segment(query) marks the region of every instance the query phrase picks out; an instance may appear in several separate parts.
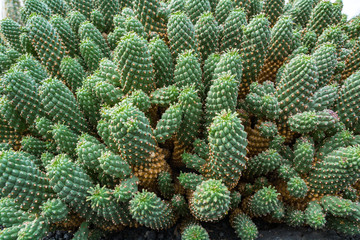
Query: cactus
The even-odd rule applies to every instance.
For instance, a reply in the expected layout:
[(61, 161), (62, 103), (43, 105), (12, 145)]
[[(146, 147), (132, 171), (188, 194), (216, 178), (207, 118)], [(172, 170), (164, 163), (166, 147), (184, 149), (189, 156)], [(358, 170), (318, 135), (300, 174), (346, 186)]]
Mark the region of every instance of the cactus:
[(219, 180), (208, 179), (210, 180), (204, 181), (199, 185), (198, 185), (190, 200), (190, 208), (191, 212), (195, 218), (204, 221), (215, 221), (223, 218), (228, 211), (230, 207), (230, 193), (226, 186)]
[(205, 229), (201, 226), (196, 224), (191, 224), (187, 226), (182, 233), (182, 239), (187, 240), (195, 239), (204, 240), (210, 240), (209, 235)]
[(139, 223), (144, 225), (153, 229), (161, 229), (166, 228), (172, 225), (174, 220), (173, 212), (169, 204), (163, 201), (158, 197), (154, 193), (146, 191), (141, 191), (143, 192), (138, 192), (130, 202), (130, 212), (133, 218), (137, 220)]
[[(153, 67), (151, 60), (150, 52), (147, 45), (146, 41), (133, 33), (129, 33), (123, 37), (115, 50), (115, 58), (118, 70), (121, 74), (120, 84), (124, 93), (132, 92), (136, 89), (140, 89), (147, 93), (151, 92), (155, 87)], [(132, 60), (130, 63), (128, 60), (130, 56)], [(129, 47), (131, 47), (132, 51), (128, 51)]]
[(178, 11), (170, 15), (170, 17), (167, 26), (171, 53), (174, 61), (177, 59), (178, 55), (185, 50), (192, 49), (196, 52), (197, 46), (198, 44), (195, 35), (195, 29), (194, 25), (184, 12)]
[(202, 222), (216, 222), (227, 218), (240, 239), (256, 239), (259, 234), (253, 218), (271, 222), (280, 222), (296, 227), (307, 225), (315, 229), (326, 228), (351, 236), (359, 233), (360, 156), (359, 39), (359, 16), (350, 20), (342, 11), (343, 1), (315, 0), (218, 0), (131, 0), (121, 1), (99, 0), (25, 0), (23, 9), (14, 9), (18, 1), (5, 1), (9, 17), (0, 22), (0, 186), (0, 225), (6, 227), (0, 231), (0, 239), (42, 239), (48, 232), (63, 229), (75, 230), (74, 239), (99, 239), (113, 232), (141, 225), (154, 230), (168, 229), (176, 224), (184, 239), (210, 239), (209, 234), (201, 227)]

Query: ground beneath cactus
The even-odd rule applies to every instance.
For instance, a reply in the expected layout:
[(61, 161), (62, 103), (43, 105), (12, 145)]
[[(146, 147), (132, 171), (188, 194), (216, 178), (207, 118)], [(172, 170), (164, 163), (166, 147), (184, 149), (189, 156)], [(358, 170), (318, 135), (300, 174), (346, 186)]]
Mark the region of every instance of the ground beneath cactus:
[[(254, 220), (259, 230), (259, 240), (310, 240), (308, 239), (316, 240), (360, 240), (360, 235), (353, 237), (349, 237), (337, 234), (335, 231), (329, 230), (316, 230), (306, 227), (294, 228), (281, 224), (270, 224), (260, 220)], [(105, 240), (181, 240), (180, 229), (176, 226), (163, 231), (154, 231), (144, 227), (133, 229), (126, 229), (120, 232), (109, 235)], [(205, 227), (209, 234), (211, 240), (238, 240), (238, 239), (233, 229), (228, 222), (228, 218), (218, 223), (203, 223), (202, 226)]]

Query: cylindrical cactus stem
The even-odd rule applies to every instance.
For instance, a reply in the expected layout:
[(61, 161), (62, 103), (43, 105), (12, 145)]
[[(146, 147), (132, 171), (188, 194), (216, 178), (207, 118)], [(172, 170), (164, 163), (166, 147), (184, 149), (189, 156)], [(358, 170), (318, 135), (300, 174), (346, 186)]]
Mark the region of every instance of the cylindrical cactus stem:
[(49, 231), (50, 227), (49, 223), (47, 221), (44, 217), (39, 217), (33, 220), (34, 221), (24, 223), (23, 227), (19, 230), (17, 239), (27, 240), (34, 239), (41, 239), (47, 235), (45, 234)]
[(120, 8), (121, 3), (117, 1), (107, 0), (94, 0), (93, 3), (94, 6), (97, 7), (104, 17), (105, 27), (104, 31), (109, 32), (113, 27), (113, 19), (117, 12)]
[(67, 205), (58, 198), (53, 198), (55, 199), (50, 199), (45, 202), (41, 207), (41, 211), (42, 210), (41, 214), (48, 222), (53, 223), (59, 222), (65, 220), (69, 212), (69, 209)]
[(275, 170), (279, 167), (283, 160), (281, 156), (276, 150), (272, 149), (269, 149), (265, 151), (252, 158), (251, 157), (247, 163), (246, 175), (250, 176), (254, 176), (254, 177), (263, 175)]
[(270, 22), (270, 27), (273, 27), (283, 13), (283, 9), (285, 4), (285, 0), (265, 0), (264, 3), (263, 10), (268, 17)]
[(218, 31), (218, 24), (215, 19), (212, 13), (210, 12), (204, 12), (200, 17), (195, 26), (195, 31), (201, 57), (201, 61), (203, 64), (206, 59), (207, 59), (209, 55), (216, 51), (217, 48), (219, 35)]
[(186, 240), (196, 239), (203, 240), (210, 240), (209, 234), (208, 233), (205, 228), (198, 224), (188, 224), (190, 225), (186, 226), (181, 235), (181, 239)]
[(2, 20), (0, 24), (0, 31), (5, 38), (8, 43), (16, 50), (19, 52), (21, 52), (23, 51), (23, 47), (22, 49), (20, 39), (21, 29), (21, 25), (13, 20), (9, 18)]
[(156, 230), (165, 229), (171, 227), (174, 223), (175, 217), (172, 209), (169, 203), (166, 202), (157, 197), (155, 193), (144, 190), (141, 192), (136, 193), (132, 200), (130, 202), (130, 212), (132, 217), (141, 224), (145, 226)]
[(155, 86), (154, 75), (154, 66), (151, 60), (151, 56), (146, 40), (138, 36), (134, 33), (129, 33), (122, 38), (114, 52), (114, 61), (117, 65), (117, 71), (121, 72), (121, 76), (120, 83), (124, 94), (130, 93), (137, 89), (142, 89), (145, 93), (149, 93), (154, 90)]
[(79, 34), (79, 39), (82, 41), (89, 38), (90, 39), (98, 46), (101, 51), (103, 56), (108, 57), (110, 56), (110, 50), (105, 40), (100, 32), (93, 24), (88, 21), (86, 21), (80, 24), (78, 32)]
[(50, 22), (57, 32), (62, 40), (62, 43), (65, 45), (69, 55), (73, 57), (77, 54), (79, 53), (79, 43), (75, 33), (73, 31), (69, 23), (62, 17), (58, 15), (54, 15), (53, 17), (52, 15)]
[[(243, 39), (241, 47), (243, 54), (244, 52), (243, 63), (243, 73), (242, 82), (240, 86), (240, 95), (243, 99), (249, 91), (250, 84), (255, 81), (259, 74), (263, 66), (265, 57), (267, 53), (268, 46), (270, 39), (270, 33), (271, 35), (269, 24), (270, 24), (265, 15), (261, 14), (262, 15), (255, 16), (243, 30)], [(260, 39), (258, 41), (254, 39)]]
[(92, 12), (93, 6), (93, 1), (91, 0), (90, 1), (86, 0), (69, 0), (70, 2), (69, 4), (73, 10), (78, 11), (82, 14), (89, 20), (90, 20), (91, 10)]
[(280, 81), (277, 86), (276, 90), (276, 94), (280, 103), (280, 117), (285, 120), (288, 118), (289, 114), (295, 114), (305, 110), (316, 87), (318, 80), (317, 68), (316, 67), (313, 59), (309, 56), (301, 54), (293, 59), (286, 65)]
[(80, 35), (78, 31), (81, 24), (86, 21), (86, 17), (81, 13), (78, 11), (72, 11), (67, 14), (66, 22), (67, 21), (69, 23), (74, 33), (75, 33), (78, 39)]
[[(199, 93), (200, 96), (203, 96), (204, 87), (202, 82), (201, 79), (201, 75), (202, 75), (200, 63), (195, 55), (193, 50), (187, 50), (183, 52), (178, 56), (176, 67), (175, 65), (174, 78), (174, 85), (181, 89), (182, 89), (189, 85), (194, 84)], [(193, 69), (191, 70), (193, 71), (188, 71), (189, 68)]]
[(6, 121), (9, 125), (20, 132), (26, 129), (26, 124), (25, 120), (21, 117), (19, 112), (15, 110), (15, 106), (11, 103), (6, 95), (3, 95), (0, 99), (0, 112), (2, 116), (2, 119)]
[(99, 159), (106, 150), (107, 150), (105, 145), (100, 142), (94, 137), (86, 133), (84, 133), (79, 137), (75, 147), (76, 154), (78, 157), (78, 162), (83, 164), (84, 165), (86, 170), (89, 170), (97, 172), (101, 172), (100, 164)]
[(21, 9), (21, 14), (22, 22), (26, 24), (27, 24), (29, 19), (30, 19), (33, 14), (40, 16), (46, 19), (48, 21), (52, 13), (51, 9), (48, 6), (45, 2), (38, 0), (28, 0), (24, 3), (24, 7), (22, 8)]
[[(210, 127), (209, 133), (210, 158), (204, 169), (205, 173), (207, 177), (218, 179), (222, 179), (229, 188), (230, 189), (236, 186), (243, 170), (244, 170), (246, 162), (246, 149), (247, 143), (246, 138), (247, 134), (244, 130), (241, 120), (237, 117), (237, 114), (229, 110), (225, 110), (218, 114), (214, 119)], [(220, 147), (217, 143), (220, 139), (226, 140), (229, 147), (225, 148)]]
[(104, 57), (103, 52), (102, 54), (101, 50), (98, 45), (97, 45), (90, 39), (88, 38), (81, 41), (80, 48), (81, 56), (83, 57), (90, 72), (93, 72), (98, 68), (100, 60)]
[(67, 155), (62, 154), (57, 156), (50, 164), (46, 166), (47, 174), (50, 180), (50, 183), (59, 198), (67, 204), (72, 209), (76, 212), (81, 216), (85, 218), (93, 216), (91, 210), (90, 203), (86, 201), (86, 197), (89, 196), (87, 191), (94, 186), (90, 177), (86, 173), (84, 169), (79, 165), (74, 163)]
[(219, 180), (210, 179), (204, 182), (197, 186), (195, 191), (190, 199), (190, 203), (189, 204), (192, 215), (198, 220), (210, 222), (219, 220), (223, 218), (228, 212), (230, 208), (230, 192), (226, 186)]
[(136, 15), (145, 28), (146, 34), (149, 35), (153, 32), (158, 33), (161, 38), (165, 38), (166, 34), (166, 29), (167, 17), (166, 10), (163, 8), (160, 0), (135, 0), (133, 3), (133, 8)]
[(50, 119), (54, 122), (60, 121), (69, 126), (71, 130), (78, 134), (81, 132), (88, 132), (88, 127), (86, 121), (74, 96), (72, 92), (60, 81), (56, 79), (51, 78), (44, 80), (39, 90), (41, 101)]
[(341, 77), (342, 81), (343, 81), (350, 76), (356, 72), (360, 69), (360, 63), (359, 65), (360, 59), (359, 60), (360, 42), (360, 37), (358, 37), (355, 42), (355, 44), (352, 49), (345, 62), (345, 68), (343, 72)]
[(170, 48), (174, 63), (179, 55), (185, 50), (193, 49), (197, 55), (198, 54), (197, 49), (198, 43), (195, 34), (195, 30), (194, 26), (191, 21), (184, 12), (174, 12), (170, 17), (167, 25), (168, 31), (168, 35), (170, 44)]
[(25, 121), (30, 125), (34, 123), (37, 116), (41, 117), (45, 115), (43, 107), (41, 104), (39, 94), (38, 85), (31, 76), (26, 73), (15, 70), (10, 73), (7, 73), (4, 77), (4, 82), (6, 86), (4, 93), (7, 95), (7, 99)]
[[(0, 157), (0, 168), (2, 173), (8, 172), (8, 174), (2, 174), (0, 177), (0, 186), (2, 189), (3, 196), (9, 196), (17, 201), (20, 201), (20, 209), (27, 211), (30, 213), (39, 211), (40, 205), (48, 199), (53, 197), (54, 193), (50, 187), (49, 180), (44, 173), (40, 171), (34, 162), (19, 152), (15, 152), (10, 150), (1, 152)], [(18, 180), (13, 182), (14, 177)]]
[(338, 92), (338, 86), (334, 84), (330, 85), (327, 85), (323, 87), (318, 89), (310, 100), (309, 106), (309, 110), (323, 111), (323, 110), (332, 108), (335, 102), (339, 97)]
[(114, 107), (110, 116), (110, 124), (109, 128), (111, 135), (111, 137), (116, 144), (118, 150), (121, 154), (122, 158), (131, 164), (136, 165), (140, 165), (146, 163), (148, 157), (155, 152), (155, 139), (153, 136), (149, 121), (145, 116), (144, 113), (140, 111), (131, 104), (124, 103), (118, 105)]
[(294, 149), (294, 153), (295, 157), (293, 161), (294, 162), (293, 167), (294, 165), (295, 170), (301, 174), (305, 174), (309, 172), (311, 168), (311, 165), (314, 159), (314, 154), (315, 150), (314, 147), (314, 143), (309, 139), (304, 137), (302, 138), (297, 139)]
[(133, 220), (131, 219), (129, 210), (127, 204), (121, 203), (119, 204), (113, 194), (113, 190), (109, 189), (104, 186), (101, 188), (99, 184), (94, 187), (89, 188), (88, 192), (89, 196), (86, 197), (87, 201), (90, 201), (92, 209), (95, 211), (106, 220), (111, 222), (112, 224), (117, 225), (119, 224), (126, 225), (130, 224)]
[(223, 110), (235, 111), (236, 105), (237, 104), (238, 88), (240, 84), (237, 80), (234, 75), (230, 75), (229, 72), (223, 72), (220, 76), (219, 74), (217, 79), (214, 79), (211, 86), (206, 99), (206, 125), (209, 126), (212, 122), (214, 117), (218, 114)]
[[(345, 187), (356, 182), (356, 180), (352, 174), (359, 171), (360, 163), (359, 158), (360, 150), (358, 146), (354, 147), (350, 146), (350, 147), (343, 148), (343, 147), (330, 153), (322, 160), (316, 163), (314, 167), (310, 171), (308, 176), (306, 180), (311, 192), (319, 194), (335, 194), (341, 191)], [(330, 174), (332, 172), (336, 172), (336, 175)]]
[(44, 3), (51, 9), (51, 13), (54, 15), (57, 14), (63, 16), (61, 17), (65, 17), (67, 12), (70, 10), (69, 6), (66, 1), (67, 0), (44, 0)]
[(330, 44), (322, 44), (312, 55), (312, 56), (315, 62), (319, 75), (319, 80), (317, 85), (317, 89), (321, 88), (330, 83), (331, 77), (334, 73), (337, 62), (336, 53), (336, 49), (334, 45)]
[(166, 140), (171, 138), (175, 133), (179, 131), (182, 120), (182, 111), (180, 103), (175, 105), (170, 105), (170, 106), (163, 114), (161, 118), (158, 122), (154, 131), (154, 135), (158, 142), (161, 143), (166, 141)]
[(251, 198), (250, 203), (250, 207), (251, 213), (255, 215), (256, 216), (264, 216), (272, 213), (279, 207), (280, 201), (278, 198), (279, 194), (276, 189), (271, 186), (269, 187), (264, 187), (256, 192)]
[(177, 137), (180, 142), (186, 145), (191, 145), (195, 139), (199, 136), (201, 124), (202, 117), (202, 103), (197, 90), (195, 90), (195, 86), (193, 85), (191, 86), (186, 86), (182, 91), (179, 96), (179, 104), (181, 105), (181, 109), (183, 114), (182, 123), (181, 121), (180, 127), (181, 131), (178, 132)]
[(216, 6), (215, 13), (215, 17), (219, 25), (223, 25), (231, 12), (234, 8), (235, 7), (233, 1), (229, 0), (220, 0)]
[(170, 50), (168, 46), (166, 44), (161, 38), (157, 37), (154, 37), (149, 43), (149, 48), (154, 66), (155, 74), (156, 86), (157, 88), (166, 87), (172, 84), (173, 83), (174, 67), (174, 66)]
[(258, 236), (258, 229), (254, 222), (251, 219), (251, 218), (244, 213), (239, 209), (237, 208), (231, 213), (230, 217), (230, 221), (231, 225), (235, 230), (236, 233), (239, 238), (246, 240), (255, 240)]
[(13, 199), (8, 197), (2, 197), (0, 201), (0, 210), (1, 208), (0, 214), (2, 221), (2, 225), (7, 228), (9, 228), (15, 226), (20, 225), (25, 222), (33, 220), (34, 216), (25, 211), (20, 208), (20, 204)]
[(221, 34), (220, 47), (220, 51), (224, 51), (227, 49), (236, 49), (241, 50), (241, 45), (243, 38), (243, 28), (247, 23), (246, 19), (246, 15), (243, 9), (235, 8), (237, 9), (232, 10), (226, 19), (223, 25), (223, 33)]
[[(269, 47), (263, 67), (258, 77), (258, 81), (261, 83), (268, 80), (274, 82), (275, 80), (278, 69), (281, 67), (286, 59), (292, 52), (295, 48), (295, 38), (292, 27), (293, 25), (292, 19), (289, 17), (281, 17), (272, 29), (271, 32), (271, 39), (269, 43)], [(281, 46), (281, 48), (278, 47)]]
[[(40, 16), (35, 15), (29, 19), (28, 24), (29, 30), (29, 35), (32, 40), (32, 44), (34, 48), (42, 63), (53, 77), (61, 77), (60, 70), (60, 64), (62, 59), (66, 54), (67, 49), (62, 40), (57, 32), (55, 27), (50, 24), (46, 19)], [(46, 40), (43, 36), (47, 36)]]
[(311, 227), (315, 229), (320, 229), (324, 227), (326, 223), (325, 214), (323, 209), (319, 203), (313, 201), (309, 203), (305, 211), (305, 219), (307, 224)]
[(185, 0), (185, 11), (189, 17), (194, 26), (195, 25), (196, 25), (198, 21), (204, 13), (210, 12), (211, 8), (209, 0), (193, 0), (195, 1), (189, 0)]
[(30, 54), (26, 54), (22, 56), (17, 60), (16, 66), (20, 71), (27, 72), (33, 79), (37, 84), (41, 84), (41, 82), (45, 79), (49, 77), (49, 76), (45, 68), (35, 57)]
[(129, 164), (120, 157), (120, 156), (115, 154), (110, 151), (103, 151), (98, 159), (100, 166), (105, 173), (109, 175), (117, 178), (124, 179), (130, 175), (131, 173), (131, 168)]
[(360, 109), (360, 105), (358, 104), (360, 100), (360, 95), (358, 94), (360, 87), (360, 69), (358, 71), (346, 79), (343, 84), (339, 92), (339, 97), (336, 103), (335, 108), (340, 119), (340, 121), (344, 123), (346, 127), (352, 130), (356, 130), (357, 122), (359, 121), (359, 117), (358, 113)]
[(58, 149), (60, 152), (65, 153), (73, 157), (75, 156), (76, 152), (75, 153), (76, 146), (78, 139), (78, 135), (71, 130), (70, 130), (68, 126), (61, 124), (55, 124), (52, 130), (52, 134)]
[(100, 105), (100, 101), (95, 95), (92, 91), (92, 90), (85, 86), (81, 86), (83, 87), (78, 88), (76, 92), (77, 101), (81, 110), (83, 111), (85, 116), (94, 127), (96, 127), (98, 122), (101, 118), (100, 114), (100, 110), (101, 106)]
[(71, 89), (74, 94), (82, 85), (83, 80), (85, 76), (85, 72), (84, 69), (76, 58), (66, 57), (65, 56), (61, 62), (60, 69), (60, 71), (62, 75), (62, 79), (66, 82), (67, 86)]

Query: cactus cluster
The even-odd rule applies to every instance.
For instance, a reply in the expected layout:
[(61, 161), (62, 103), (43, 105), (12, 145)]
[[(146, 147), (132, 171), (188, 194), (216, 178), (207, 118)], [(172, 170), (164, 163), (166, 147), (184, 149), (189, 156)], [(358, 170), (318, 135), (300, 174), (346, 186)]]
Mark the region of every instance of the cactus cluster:
[(360, 17), (349, 20), (342, 12), (342, 0), (297, 0), (287, 3), (283, 0), (125, 0), (25, 0), (23, 8), (8, 5), (11, 17), (0, 21), (0, 223), (5, 228), (0, 231), (0, 239), (40, 239), (55, 228), (75, 231), (74, 239), (97, 239), (102, 234), (140, 225), (156, 230), (167, 229), (179, 223), (183, 240), (210, 239), (201, 222), (215, 222), (229, 216), (231, 225), (239, 238), (252, 240), (258, 238), (258, 230), (252, 219), (258, 216), (269, 222), (282, 222), (294, 227), (307, 225), (316, 229), (328, 228), (347, 235), (360, 235)]

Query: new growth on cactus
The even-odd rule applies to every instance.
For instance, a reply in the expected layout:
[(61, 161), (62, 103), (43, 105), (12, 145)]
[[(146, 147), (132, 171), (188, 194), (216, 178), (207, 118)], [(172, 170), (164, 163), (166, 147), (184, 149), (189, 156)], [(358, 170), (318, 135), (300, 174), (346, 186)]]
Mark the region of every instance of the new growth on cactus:
[(360, 234), (360, 16), (350, 20), (342, 13), (342, 0), (297, 0), (287, 3), (283, 0), (129, 0), (123, 1), (101, 0), (26, 0), (21, 9), (18, 1), (6, 1), (8, 17), (0, 22), (0, 227), (0, 239), (42, 239), (48, 232), (60, 229), (74, 231), (74, 239), (96, 239), (121, 229), (142, 226), (156, 230), (166, 229), (178, 224), (183, 240), (210, 239), (209, 232), (200, 224), (228, 219), (239, 239), (257, 239), (259, 232), (252, 218), (261, 218), (270, 222), (284, 223), (294, 227), (307, 226), (317, 229), (328, 228), (347, 235)]

